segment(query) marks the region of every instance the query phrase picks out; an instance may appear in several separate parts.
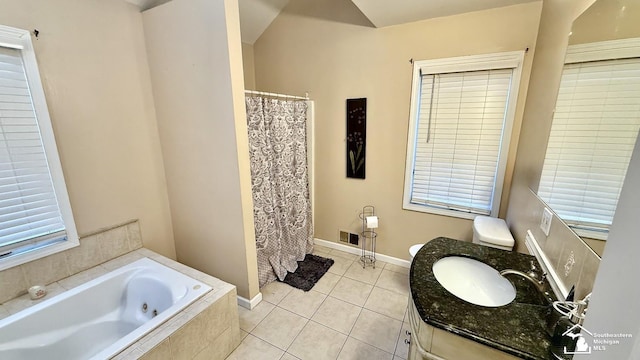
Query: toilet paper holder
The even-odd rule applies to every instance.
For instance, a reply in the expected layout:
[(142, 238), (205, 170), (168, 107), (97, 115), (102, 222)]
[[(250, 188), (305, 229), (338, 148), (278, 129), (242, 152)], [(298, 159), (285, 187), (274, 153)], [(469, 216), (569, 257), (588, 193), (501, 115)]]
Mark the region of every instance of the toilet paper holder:
[(362, 212), (358, 215), (362, 222), (362, 230), (360, 234), (361, 255), (360, 260), (363, 267), (372, 266), (375, 270), (376, 254), (376, 245), (377, 233), (375, 229), (377, 229), (379, 225), (379, 219), (376, 214), (375, 207), (371, 205), (367, 205), (362, 208)]

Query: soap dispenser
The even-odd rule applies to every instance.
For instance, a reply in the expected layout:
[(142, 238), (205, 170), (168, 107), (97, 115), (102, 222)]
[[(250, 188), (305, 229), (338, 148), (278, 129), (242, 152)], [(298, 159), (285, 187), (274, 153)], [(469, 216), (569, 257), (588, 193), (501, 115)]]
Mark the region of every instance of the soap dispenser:
[(567, 360), (572, 359), (580, 340), (584, 341), (580, 333), (582, 329), (581, 325), (584, 321), (586, 311), (587, 303), (583, 301), (577, 301), (574, 310), (573, 308), (567, 316), (563, 316), (558, 320), (553, 333), (551, 341), (551, 353), (554, 359), (563, 360)]

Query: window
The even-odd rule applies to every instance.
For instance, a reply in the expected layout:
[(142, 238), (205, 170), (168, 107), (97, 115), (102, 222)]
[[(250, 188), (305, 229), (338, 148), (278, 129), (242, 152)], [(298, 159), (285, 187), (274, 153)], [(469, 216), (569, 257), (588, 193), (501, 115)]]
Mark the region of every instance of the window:
[(523, 52), (512, 52), (435, 60), (419, 61), (414, 64), (413, 83), (403, 208), (413, 210), (466, 218), (472, 218), (479, 214), (497, 216), (506, 164), (509, 141), (514, 116), (520, 77)]
[(617, 206), (620, 193), (640, 127), (640, 39), (628, 39), (572, 46), (568, 48), (567, 61), (564, 67), (540, 183), (538, 194), (560, 217), (581, 236), (605, 240)]
[(0, 269), (4, 269), (78, 245), (78, 240), (55, 143), (52, 129), (29, 32), (0, 25)]

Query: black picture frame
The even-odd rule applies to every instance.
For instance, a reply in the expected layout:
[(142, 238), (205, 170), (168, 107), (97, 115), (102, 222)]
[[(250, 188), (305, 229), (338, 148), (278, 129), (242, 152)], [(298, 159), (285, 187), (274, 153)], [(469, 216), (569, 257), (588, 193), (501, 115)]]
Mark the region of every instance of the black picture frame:
[(346, 172), (347, 178), (365, 179), (366, 169), (366, 112), (367, 98), (346, 99)]

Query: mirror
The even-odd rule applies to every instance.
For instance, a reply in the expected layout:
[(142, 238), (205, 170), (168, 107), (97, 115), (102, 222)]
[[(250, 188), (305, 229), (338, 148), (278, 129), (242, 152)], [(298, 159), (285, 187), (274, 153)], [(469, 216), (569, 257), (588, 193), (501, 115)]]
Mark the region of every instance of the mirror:
[(574, 21), (569, 39), (569, 45), (545, 160), (537, 195), (598, 254), (602, 255), (609, 225), (615, 211), (619, 192), (640, 127), (640, 47), (640, 3), (636, 0), (598, 0)]

